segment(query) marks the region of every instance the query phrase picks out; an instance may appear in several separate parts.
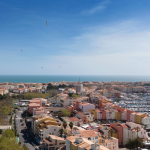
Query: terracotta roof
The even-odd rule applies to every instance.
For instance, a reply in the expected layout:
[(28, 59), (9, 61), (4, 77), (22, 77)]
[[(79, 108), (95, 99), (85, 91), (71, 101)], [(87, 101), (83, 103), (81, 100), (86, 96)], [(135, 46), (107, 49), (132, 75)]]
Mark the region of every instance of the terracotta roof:
[(81, 131), (81, 136), (86, 138), (91, 137), (97, 137), (98, 135), (92, 130), (84, 130), (86, 131)]
[(81, 121), (76, 117), (68, 117), (67, 119), (73, 122), (76, 121)]

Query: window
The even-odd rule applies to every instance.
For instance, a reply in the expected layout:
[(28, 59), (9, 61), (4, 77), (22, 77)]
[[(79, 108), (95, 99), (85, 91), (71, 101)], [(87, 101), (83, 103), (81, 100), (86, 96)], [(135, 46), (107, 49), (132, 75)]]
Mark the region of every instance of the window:
[(88, 140), (91, 140), (91, 138), (88, 138)]
[(98, 139), (98, 137), (95, 137), (95, 139)]
[(56, 131), (56, 129), (53, 130)]

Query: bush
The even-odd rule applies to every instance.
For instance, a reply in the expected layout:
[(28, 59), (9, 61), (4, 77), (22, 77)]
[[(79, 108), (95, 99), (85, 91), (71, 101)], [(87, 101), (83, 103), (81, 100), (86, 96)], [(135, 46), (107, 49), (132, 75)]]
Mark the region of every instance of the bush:
[(10, 123), (12, 123), (12, 115), (10, 118)]
[(62, 109), (62, 112), (65, 117), (70, 117), (70, 113), (71, 114), (67, 109)]

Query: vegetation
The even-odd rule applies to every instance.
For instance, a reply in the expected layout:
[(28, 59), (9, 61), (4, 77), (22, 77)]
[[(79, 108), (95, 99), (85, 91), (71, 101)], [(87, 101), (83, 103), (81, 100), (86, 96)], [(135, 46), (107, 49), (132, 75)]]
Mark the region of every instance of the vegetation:
[(0, 134), (2, 134), (2, 129), (0, 129)]
[(81, 96), (74, 93), (68, 93), (69, 97), (72, 97), (77, 98)]
[(46, 93), (34, 92), (30, 92), (28, 93), (24, 93), (23, 98), (23, 99), (27, 99), (38, 98), (45, 98), (50, 96), (51, 94), (50, 93)]
[(11, 108), (12, 110), (13, 104), (11, 98), (10, 99), (9, 95), (5, 95), (5, 99), (1, 100), (0, 101), (0, 125), (5, 125), (3, 124), (8, 125), (9, 123), (9, 121), (4, 120), (8, 117), (6, 116), (11, 113)]
[(71, 131), (73, 127), (73, 123), (71, 121), (69, 124)]
[(12, 123), (12, 114), (10, 118), (10, 123)]
[(67, 86), (63, 84), (58, 86), (53, 86), (50, 82), (47, 87), (47, 90), (55, 90), (53, 89), (58, 90), (60, 88), (71, 88), (74, 87), (70, 85), (68, 86)]
[(61, 129), (60, 128), (59, 133), (62, 138), (62, 134), (65, 132), (63, 131), (65, 130)]
[(78, 129), (75, 127), (72, 129), (76, 131)]
[(63, 110), (62, 108), (62, 114), (66, 117), (70, 117), (70, 113), (71, 114), (68, 110), (64, 108)]
[(138, 136), (137, 138), (133, 139), (134, 140), (128, 139), (125, 145), (125, 147), (129, 149), (129, 150), (133, 150), (138, 147), (143, 147), (143, 143), (142, 138), (141, 140)]
[(18, 143), (20, 144), (16, 143), (15, 131), (11, 130), (12, 129), (8, 129), (4, 131), (3, 134), (3, 135), (0, 139), (0, 150), (30, 150), (25, 146), (22, 147), (20, 143)]
[(114, 132), (115, 131), (111, 128), (109, 131), (109, 132), (111, 136), (112, 138), (112, 136)]
[(64, 129), (66, 129), (67, 125), (67, 124), (64, 120), (63, 125)]
[(5, 99), (9, 97), (9, 95), (7, 94), (1, 95), (0, 93), (0, 100), (1, 100)]

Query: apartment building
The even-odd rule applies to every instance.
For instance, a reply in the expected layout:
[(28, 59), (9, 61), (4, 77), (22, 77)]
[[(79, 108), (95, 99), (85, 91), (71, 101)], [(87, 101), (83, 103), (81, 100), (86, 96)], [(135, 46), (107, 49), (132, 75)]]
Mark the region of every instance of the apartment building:
[(51, 135), (59, 135), (59, 131), (62, 127), (57, 125), (60, 124), (54, 119), (49, 116), (45, 115), (35, 115), (37, 116), (33, 116), (32, 119), (32, 130), (35, 135), (40, 141), (44, 138), (46, 137), (47, 133), (49, 133)]

